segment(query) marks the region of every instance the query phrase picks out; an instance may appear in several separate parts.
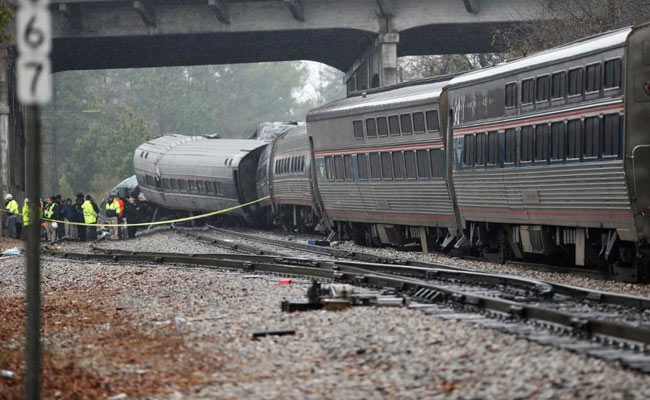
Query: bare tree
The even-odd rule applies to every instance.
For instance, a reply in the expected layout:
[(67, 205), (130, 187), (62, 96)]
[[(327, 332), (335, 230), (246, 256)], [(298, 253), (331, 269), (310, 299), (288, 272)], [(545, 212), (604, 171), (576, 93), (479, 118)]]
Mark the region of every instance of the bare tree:
[(574, 41), (588, 36), (650, 21), (650, 0), (547, 0), (541, 14), (532, 16), (533, 22), (517, 25), (504, 29), (500, 29), (495, 32), (494, 41), (495, 46), (503, 48), (509, 57), (522, 56), (538, 51)]

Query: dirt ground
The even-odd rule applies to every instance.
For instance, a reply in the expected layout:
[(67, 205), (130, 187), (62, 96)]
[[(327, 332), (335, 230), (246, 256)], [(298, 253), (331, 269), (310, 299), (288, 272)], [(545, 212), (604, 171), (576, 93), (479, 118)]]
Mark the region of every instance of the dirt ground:
[[(130, 398), (134, 395), (170, 393), (170, 389), (165, 389), (161, 382), (173, 382), (176, 390), (197, 385), (208, 380), (208, 374), (201, 374), (201, 366), (214, 365), (208, 357), (193, 350), (192, 341), (176, 330), (174, 325), (166, 325), (154, 332), (143, 332), (138, 329), (125, 311), (115, 306), (108, 300), (113, 293), (101, 290), (89, 291), (70, 291), (42, 298), (43, 334), (45, 340), (54, 340), (58, 337), (74, 336), (76, 345), (68, 348), (57, 347), (58, 353), (43, 353), (43, 398), (68, 399), (89, 399), (104, 398), (123, 393)], [(24, 335), (24, 317), (23, 298), (3, 298), (0, 302), (0, 313), (2, 320), (0, 327), (0, 343), (17, 343), (17, 345), (0, 347), (0, 366), (15, 373), (14, 379), (0, 379), (0, 399), (23, 399), (25, 371), (23, 339)], [(83, 360), (83, 365), (74, 360)], [(123, 366), (116, 370), (115, 365)], [(96, 374), (88, 371), (102, 372)]]

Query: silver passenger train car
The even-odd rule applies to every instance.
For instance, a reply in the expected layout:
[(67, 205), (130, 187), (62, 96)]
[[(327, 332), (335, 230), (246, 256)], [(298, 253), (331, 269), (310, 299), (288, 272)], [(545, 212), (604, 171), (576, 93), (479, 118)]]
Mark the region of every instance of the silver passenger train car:
[(590, 38), (494, 67), (465, 74), (452, 79), (447, 87), (453, 147), (453, 178), (451, 182), (461, 219), (461, 227), (473, 245), (490, 251), (511, 250), (519, 257), (524, 253), (567, 256), (577, 265), (611, 265), (614, 273), (631, 280), (645, 267), (648, 249), (650, 193), (648, 189), (650, 160), (650, 25), (628, 28)]
[(303, 124), (287, 131), (277, 137), (261, 154), (257, 172), (257, 187), (259, 199), (270, 195), (270, 199), (261, 203), (266, 224), (279, 224), (288, 229), (295, 228), (301, 231), (310, 231), (315, 229), (322, 218), (323, 209), (313, 173), (312, 162), (313, 147), (305, 125)]
[(349, 234), (361, 243), (405, 244), (411, 241), (421, 241), (426, 246), (426, 237), (432, 237), (441, 242), (458, 227), (447, 183), (444, 136), (445, 116), (445, 104), (441, 100), (442, 89), (448, 84), (443, 78), (370, 92), (340, 100), (312, 110), (307, 117), (307, 125), (314, 144), (315, 169), (320, 193), (328, 217), (339, 232)]
[[(192, 211), (214, 211), (228, 208), (253, 201), (257, 199), (256, 181), (256, 171), (259, 156), (266, 146), (266, 142), (254, 140), (224, 140), (206, 136), (167, 135), (150, 140), (137, 148), (134, 157), (134, 166), (139, 187), (149, 201), (170, 209)], [(256, 220), (258, 207), (254, 206), (235, 210), (232, 214), (251, 220)]]

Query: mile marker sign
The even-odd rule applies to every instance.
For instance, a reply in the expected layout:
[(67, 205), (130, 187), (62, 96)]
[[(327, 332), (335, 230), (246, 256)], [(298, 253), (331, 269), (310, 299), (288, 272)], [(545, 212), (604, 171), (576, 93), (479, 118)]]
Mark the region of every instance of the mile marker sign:
[(25, 105), (43, 105), (49, 102), (52, 96), (52, 80), (50, 57), (52, 32), (51, 25), (51, 16), (48, 8), (49, 0), (21, 0), (19, 6), (17, 17), (17, 42), (19, 54), (17, 63), (18, 97), (19, 101)]

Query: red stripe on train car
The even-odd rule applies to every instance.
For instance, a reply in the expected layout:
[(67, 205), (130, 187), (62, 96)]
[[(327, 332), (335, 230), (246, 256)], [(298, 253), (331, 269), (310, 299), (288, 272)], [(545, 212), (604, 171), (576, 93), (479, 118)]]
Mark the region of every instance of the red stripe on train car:
[(608, 111), (619, 111), (619, 113), (624, 112), (624, 105), (620, 104), (616, 104), (608, 106), (588, 109), (582, 109), (570, 112), (554, 114), (550, 113), (547, 115), (525, 119), (516, 120), (506, 123), (495, 123), (463, 128), (454, 129), (454, 136), (458, 136), (471, 133), (497, 130), (500, 131), (513, 127), (524, 126), (532, 124), (536, 122), (545, 121), (551, 121), (555, 122), (577, 116), (584, 117), (593, 116), (594, 113), (599, 113), (601, 114)]
[(326, 205), (326, 211), (329, 216), (335, 218), (336, 216), (347, 217), (370, 217), (375, 216), (379, 218), (384, 218), (388, 217), (393, 218), (398, 218), (404, 220), (414, 220), (418, 221), (422, 220), (435, 221), (453, 221), (455, 217), (446, 215), (408, 214), (390, 213), (358, 211), (335, 210), (327, 209)]
[(322, 156), (337, 155), (361, 153), (365, 153), (385, 151), (394, 150), (409, 150), (424, 149), (435, 148), (444, 149), (444, 144), (440, 141), (432, 142), (421, 144), (406, 145), (402, 144), (393, 145), (389, 146), (360, 148), (339, 150), (334, 150), (315, 152), (315, 156)]

